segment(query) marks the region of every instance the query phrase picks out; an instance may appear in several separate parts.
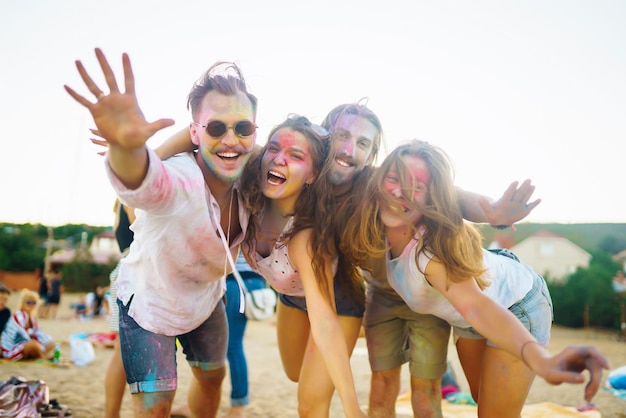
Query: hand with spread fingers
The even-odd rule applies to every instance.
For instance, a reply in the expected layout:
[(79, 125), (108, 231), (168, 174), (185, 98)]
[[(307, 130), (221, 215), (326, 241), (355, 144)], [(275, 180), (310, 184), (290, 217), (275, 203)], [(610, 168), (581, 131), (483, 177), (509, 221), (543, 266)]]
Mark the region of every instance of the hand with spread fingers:
[[(104, 139), (90, 138), (90, 141), (95, 145), (100, 146), (99, 151), (96, 151), (98, 155), (102, 156), (106, 155), (106, 151), (108, 148), (108, 142)], [(96, 134), (97, 130), (96, 130), (91, 129), (92, 133)]]
[(97, 134), (107, 140), (109, 148), (108, 153), (108, 159), (112, 169), (124, 184), (133, 188), (138, 186), (144, 178), (147, 168), (147, 156), (145, 151), (146, 141), (158, 131), (174, 124), (172, 119), (160, 119), (154, 122), (147, 122), (139, 106), (135, 92), (135, 83), (130, 60), (127, 54), (123, 54), (122, 58), (124, 73), (124, 81), (125, 91), (121, 92), (112, 69), (101, 49), (95, 49), (96, 56), (100, 65), (110, 93), (106, 94), (96, 84), (86, 70), (81, 61), (76, 61), (76, 67), (87, 88), (97, 99), (95, 104), (68, 86), (64, 86), (66, 91), (79, 103), (89, 110), (97, 127)]
[(609, 364), (605, 356), (594, 346), (569, 346), (559, 353), (546, 359), (547, 364), (540, 369), (539, 375), (545, 379), (548, 383), (556, 385), (563, 383), (582, 383), (586, 380), (582, 373), (585, 369), (589, 371), (589, 381), (585, 387), (585, 401), (590, 402), (600, 387), (603, 369), (609, 370)]
[(490, 202), (485, 198), (478, 200), (483, 212), (488, 223), (497, 228), (505, 228), (510, 226), (515, 230), (513, 224), (525, 218), (541, 201), (541, 198), (529, 203), (529, 201), (535, 189), (530, 180), (526, 180), (518, 187), (518, 182), (514, 181), (506, 190), (502, 197), (498, 201)]
[(151, 123), (147, 122), (139, 106), (135, 93), (135, 83), (130, 61), (128, 54), (123, 54), (122, 58), (124, 71), (125, 92), (120, 92), (115, 76), (106, 58), (100, 49), (96, 49), (95, 52), (110, 92), (107, 96), (95, 83), (84, 67), (81, 61), (76, 61), (76, 66), (80, 75), (88, 89), (97, 99), (94, 104), (68, 86), (65, 86), (66, 91), (78, 102), (87, 108), (92, 115), (100, 136), (107, 139), (110, 146), (119, 146), (129, 149), (139, 148), (143, 147), (148, 138), (158, 131), (174, 124), (172, 119), (161, 119)]

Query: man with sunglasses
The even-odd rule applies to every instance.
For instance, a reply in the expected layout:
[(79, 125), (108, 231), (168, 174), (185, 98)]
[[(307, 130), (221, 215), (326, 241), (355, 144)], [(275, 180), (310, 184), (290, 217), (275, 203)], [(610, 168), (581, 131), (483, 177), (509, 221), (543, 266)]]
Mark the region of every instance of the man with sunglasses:
[[(154, 133), (173, 124), (173, 120), (163, 119), (149, 123), (144, 119), (135, 95), (133, 74), (128, 55), (123, 55), (125, 91), (120, 91), (113, 72), (102, 51), (96, 48), (96, 55), (110, 91), (107, 95), (97, 86), (80, 61), (75, 64), (87, 88), (96, 98), (95, 104), (65, 85), (66, 92), (91, 112), (97, 127), (95, 133), (107, 140), (106, 169), (112, 184), (122, 202), (136, 209), (136, 220), (133, 224), (134, 238), (129, 255), (121, 262), (117, 284), (120, 336), (124, 366), (132, 394), (134, 414), (138, 417), (168, 417), (176, 389), (176, 338), (180, 342), (194, 375), (188, 395), (188, 403), (193, 416), (214, 417), (218, 410), (224, 376), (228, 330), (222, 297), (225, 289), (225, 275), (231, 272), (226, 266), (226, 245), (235, 259), (249, 221), (235, 184), (255, 144), (257, 99), (249, 92), (238, 67), (231, 63), (216, 63), (193, 86), (187, 100), (192, 118), (188, 131), (199, 152), (179, 155), (163, 162), (145, 143)], [(226, 238), (223, 244), (220, 234)]]

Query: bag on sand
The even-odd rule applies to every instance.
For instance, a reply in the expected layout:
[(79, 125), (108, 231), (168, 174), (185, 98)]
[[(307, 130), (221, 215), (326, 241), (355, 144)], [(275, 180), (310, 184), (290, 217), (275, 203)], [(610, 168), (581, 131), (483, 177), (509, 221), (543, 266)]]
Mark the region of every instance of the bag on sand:
[(41, 380), (32, 380), (28, 381), (22, 377), (16, 376), (0, 382), (0, 417), (23, 418), (40, 417), (38, 407), (49, 403), (49, 390), (45, 382)]
[(47, 417), (71, 417), (72, 413), (71, 409), (59, 404), (56, 399), (49, 400), (49, 388), (45, 382), (41, 380), (28, 380), (19, 376), (14, 376), (4, 381), (0, 381), (0, 418), (24, 418)]
[(95, 352), (92, 343), (83, 339), (77, 338), (70, 338), (70, 345), (71, 349), (70, 356), (70, 360), (76, 365), (81, 367), (85, 366), (91, 362), (95, 359)]
[(276, 293), (269, 287), (249, 291), (244, 288), (245, 298), (245, 314), (248, 319), (255, 320), (264, 320), (273, 316), (277, 301)]

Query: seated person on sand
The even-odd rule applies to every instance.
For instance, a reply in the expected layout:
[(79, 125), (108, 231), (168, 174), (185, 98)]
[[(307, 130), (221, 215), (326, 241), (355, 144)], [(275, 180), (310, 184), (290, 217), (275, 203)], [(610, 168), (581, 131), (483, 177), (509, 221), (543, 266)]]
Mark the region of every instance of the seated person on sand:
[(0, 338), (2, 332), (4, 329), (6, 324), (11, 316), (11, 312), (9, 307), (7, 306), (11, 291), (0, 282)]
[(8, 321), (2, 333), (2, 357), (13, 360), (50, 358), (54, 357), (55, 343), (50, 336), (46, 334), (39, 328), (36, 317), (37, 305), (39, 301), (39, 297), (38, 293), (24, 288), (21, 295), (20, 307), (11, 317)]
[(74, 314), (75, 319), (86, 319), (88, 315), (88, 311), (87, 307), (88, 305), (86, 299), (86, 295), (83, 295), (76, 304), (73, 305), (74, 311), (75, 316)]
[(11, 291), (0, 282), (0, 341), (1, 343), (2, 333), (4, 327), (11, 317), (11, 310), (7, 305), (9, 302), (9, 296), (11, 296)]
[(93, 317), (97, 317), (109, 314), (108, 313), (108, 309), (107, 302), (105, 297), (105, 293), (108, 288), (101, 286), (97, 286), (95, 291), (93, 300), (91, 308), (92, 314), (93, 312)]

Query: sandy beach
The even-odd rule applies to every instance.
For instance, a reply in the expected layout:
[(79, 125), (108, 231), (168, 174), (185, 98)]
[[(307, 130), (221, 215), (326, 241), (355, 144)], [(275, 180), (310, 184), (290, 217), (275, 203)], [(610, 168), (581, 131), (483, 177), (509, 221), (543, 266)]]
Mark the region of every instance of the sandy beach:
[[(260, 322), (249, 322), (245, 339), (245, 348), (249, 364), (251, 402), (246, 415), (251, 418), (297, 418), (296, 384), (288, 380), (282, 370), (276, 341), (274, 320)], [(103, 382), (106, 369), (112, 354), (112, 348), (95, 347), (95, 360), (84, 367), (75, 366), (57, 367), (39, 363), (19, 362), (14, 363), (2, 362), (0, 366), (0, 380), (15, 375), (30, 379), (42, 379), (50, 386), (50, 397), (71, 408), (75, 418), (103, 417), (104, 394)], [(549, 348), (554, 353), (571, 344), (595, 344), (609, 359), (612, 369), (626, 365), (626, 342), (617, 341), (617, 332), (569, 329), (555, 326)], [(84, 320), (70, 319), (72, 315), (70, 305), (78, 300), (78, 295), (66, 294), (62, 298), (58, 319), (40, 319), (40, 326), (57, 340), (66, 341), (70, 335), (83, 332), (93, 333), (110, 331), (107, 319)], [(582, 385), (568, 385), (552, 386), (537, 377), (526, 403), (533, 404), (546, 401), (576, 408), (584, 403)], [(367, 405), (370, 374), (364, 338), (359, 340), (351, 361), (359, 398), (363, 405)], [(602, 418), (626, 418), (626, 402), (601, 389), (593, 401)], [(175, 403), (184, 403), (191, 373), (183, 355), (178, 353), (179, 382)], [(463, 391), (469, 391), (459, 367), (455, 349), (451, 348), (449, 354)], [(230, 383), (227, 376), (223, 387), (221, 411), (225, 411), (229, 405)], [(343, 417), (342, 408), (339, 399), (335, 395), (330, 417)], [(132, 417), (131, 395), (126, 395), (122, 411), (122, 417)], [(11, 297), (9, 305), (13, 311), (16, 307), (19, 295), (16, 291)], [(402, 387), (407, 390), (409, 382), (408, 371), (405, 367), (403, 374)], [(65, 343), (62, 348), (62, 359), (69, 359), (70, 347)], [(398, 417), (411, 417), (403, 413), (398, 413)]]

